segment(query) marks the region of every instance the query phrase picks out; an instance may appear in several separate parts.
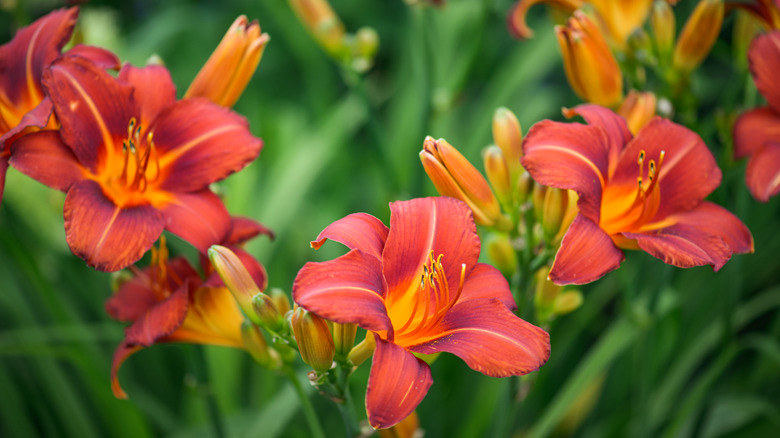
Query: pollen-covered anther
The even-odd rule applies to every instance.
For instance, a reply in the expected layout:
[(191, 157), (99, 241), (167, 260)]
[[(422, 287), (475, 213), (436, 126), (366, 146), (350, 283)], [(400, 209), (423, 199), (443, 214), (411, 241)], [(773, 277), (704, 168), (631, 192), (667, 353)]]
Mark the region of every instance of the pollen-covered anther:
[[(160, 177), (160, 171), (159, 160), (155, 148), (152, 131), (148, 132), (142, 143), (142, 127), (133, 116), (128, 123), (127, 138), (122, 143), (123, 162), (121, 175), (117, 180), (125, 187), (134, 191), (145, 191), (148, 186), (149, 182), (154, 182)], [(147, 172), (150, 161), (153, 161), (155, 165), (155, 171), (152, 178)]]

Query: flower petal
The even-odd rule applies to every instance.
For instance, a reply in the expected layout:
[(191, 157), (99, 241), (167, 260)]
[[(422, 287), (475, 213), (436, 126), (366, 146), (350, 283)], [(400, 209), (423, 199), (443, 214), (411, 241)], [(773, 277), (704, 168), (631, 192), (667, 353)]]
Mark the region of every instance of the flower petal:
[(14, 142), (14, 152), (10, 160), (11, 166), (28, 176), (52, 188), (66, 192), (75, 182), (85, 179), (83, 169), (70, 148), (62, 142), (58, 131), (43, 131), (23, 136)]
[(746, 183), (752, 195), (758, 200), (766, 203), (770, 197), (777, 195), (780, 191), (780, 143), (771, 142), (753, 154), (748, 163), (746, 170)]
[(776, 112), (770, 107), (760, 107), (745, 112), (740, 115), (735, 122), (733, 130), (734, 142), (734, 151), (735, 159), (739, 159), (752, 154), (766, 145), (767, 143), (772, 141), (780, 143), (780, 113)]
[(104, 195), (99, 184), (91, 180), (83, 180), (72, 185), (67, 194), (64, 206), (64, 215), (66, 238), (72, 252), (85, 260), (87, 264), (103, 271), (115, 271), (128, 266), (138, 260), (153, 244), (163, 231), (165, 220), (161, 213), (149, 205), (142, 205), (130, 207), (119, 207)]
[(536, 370), (546, 362), (550, 354), (550, 342), (548, 333), (514, 315), (503, 303), (496, 299), (478, 299), (457, 304), (448, 312), (441, 324), (441, 334), (437, 339), (409, 348), (414, 352), (429, 354), (440, 352), (448, 352), (456, 355), (462, 359), (473, 369), (489, 376), (500, 377), (526, 374)]
[(166, 299), (157, 303), (125, 330), (125, 342), (131, 345), (138, 345), (149, 347), (161, 338), (170, 335), (181, 326), (187, 315), (189, 304), (189, 297), (190, 291), (193, 287), (191, 282), (186, 282)]
[(383, 251), (389, 230), (387, 226), (374, 216), (364, 213), (357, 213), (349, 215), (330, 224), (318, 235), (316, 240), (310, 243), (314, 249), (319, 249), (327, 239), (334, 240), (345, 245), (350, 249), (358, 249), (381, 260)]
[(88, 45), (78, 44), (68, 50), (63, 56), (78, 56), (89, 59), (94, 64), (103, 69), (118, 70), (120, 66), (120, 61), (116, 54), (103, 48)]
[(636, 240), (639, 247), (665, 263), (684, 268), (710, 264), (716, 272), (728, 261), (733, 253), (753, 252), (753, 240), (749, 231), (742, 222), (726, 209), (709, 202), (704, 202), (695, 209), (669, 217), (668, 220), (674, 224), (664, 228), (640, 233), (625, 233), (625, 236)]
[(503, 303), (511, 310), (515, 310), (517, 306), (508, 284), (505, 278), (497, 269), (490, 265), (483, 263), (478, 263), (466, 279), (458, 303), (462, 303), (475, 299), (494, 298), (499, 300)]
[(422, 198), (390, 203), (391, 215), (391, 224), (382, 259), (382, 271), (387, 283), (388, 291), (385, 297), (390, 308), (392, 301), (411, 297), (419, 288), (424, 265), (428, 264), (431, 256), (435, 259), (442, 255), (442, 263), (446, 278), (453, 282), (460, 278), (463, 264), (467, 277), (478, 261), (480, 249), (480, 243), (470, 208), (463, 202), (452, 198), (442, 197)]
[(179, 327), (161, 339), (167, 342), (182, 342), (207, 345), (215, 345), (239, 348), (244, 347), (241, 331), (241, 327), (244, 321), (244, 317), (230, 291), (226, 287), (192, 286), (189, 293), (189, 306), (186, 312), (186, 317)]
[(162, 110), (176, 102), (176, 90), (168, 70), (163, 65), (150, 65), (140, 68), (125, 62), (118, 75), (118, 79), (133, 86), (135, 91), (134, 95), (139, 112), (135, 117), (140, 117), (139, 122), (144, 128), (155, 120)]
[(154, 125), (150, 128), (154, 133), (154, 143), (160, 155), (160, 167), (166, 176), (165, 180), (160, 183), (159, 189), (177, 192), (187, 192), (201, 190), (210, 184), (240, 170), (257, 157), (263, 145), (262, 140), (251, 135), (246, 119), (231, 111), (202, 98), (192, 98), (179, 101), (160, 113)]
[(42, 81), (53, 103), (55, 112), (62, 126), (60, 132), (64, 143), (70, 146), (84, 167), (96, 174), (100, 155), (116, 153), (113, 146), (127, 136), (128, 124), (135, 110), (135, 104), (131, 97), (133, 92), (130, 86), (119, 82), (113, 77), (86, 59), (78, 56), (62, 57), (44, 74)]
[(582, 6), (583, 0), (518, 0), (511, 8), (507, 17), (507, 24), (510, 31), (513, 36), (519, 39), (525, 39), (533, 37), (533, 31), (527, 25), (526, 20), (526, 16), (530, 7), (538, 3), (546, 3), (551, 4), (569, 13), (571, 13)]
[(599, 222), (602, 191), (608, 174), (610, 143), (605, 130), (599, 127), (572, 123), (561, 123), (545, 120), (534, 125), (529, 131), (523, 143), (524, 155), (522, 162), (523, 166), (531, 175), (535, 181), (541, 184), (558, 188), (575, 190), (579, 196), (578, 207), (581, 213), (595, 222)]
[(379, 260), (357, 249), (353, 250), (334, 260), (316, 263), (312, 262), (306, 263), (296, 276), (292, 290), (292, 298), (298, 305), (323, 318), (339, 323), (354, 323), (368, 330), (375, 331), (392, 330), (392, 325), (388, 316), (382, 296), (384, 289), (381, 267)]
[(228, 245), (233, 244), (240, 244), (248, 241), (261, 234), (273, 239), (274, 235), (273, 231), (257, 221), (253, 219), (236, 216), (232, 216), (231, 221), (232, 225), (230, 234), (223, 243)]
[(114, 396), (119, 399), (127, 399), (128, 397), (125, 391), (122, 389), (118, 379), (118, 373), (119, 369), (126, 359), (133, 354), (144, 347), (140, 345), (131, 345), (123, 341), (117, 348), (114, 353), (112, 361), (111, 374), (111, 386)]
[(780, 84), (777, 80), (777, 73), (780, 68), (780, 31), (776, 30), (770, 33), (757, 36), (751, 44), (748, 54), (749, 65), (757, 88), (776, 112), (780, 112)]
[(433, 382), (430, 368), (426, 363), (398, 345), (381, 340), (379, 336), (375, 335), (376, 345), (366, 391), (366, 406), (369, 423), (376, 429), (382, 429), (391, 427), (410, 415), (423, 399)]
[[(0, 151), (4, 148), (10, 147), (13, 142), (18, 138), (46, 127), (50, 124), (51, 115), (53, 110), (52, 104), (50, 99), (44, 98), (36, 107), (25, 114), (17, 125), (0, 136)], [(2, 119), (0, 116), (0, 132), (2, 132)]]
[(197, 248), (201, 252), (205, 253), (211, 245), (223, 242), (230, 232), (231, 222), (230, 216), (220, 199), (209, 190), (207, 189), (194, 193), (176, 193), (170, 203), (162, 209), (167, 222), (165, 228)]
[(617, 163), (620, 152), (629, 142), (632, 138), (632, 134), (628, 127), (626, 120), (621, 116), (609, 109), (598, 105), (590, 104), (584, 104), (571, 109), (564, 109), (563, 114), (568, 118), (572, 118), (575, 114), (583, 117), (590, 126), (598, 126), (604, 129), (608, 142), (608, 160), (610, 165), (609, 174), (613, 172), (613, 168)]
[(583, 284), (597, 280), (607, 273), (619, 267), (625, 257), (622, 251), (616, 247), (611, 238), (594, 223), (580, 213), (574, 220), (565, 234), (549, 274), (550, 280), (559, 285), (570, 284)]
[(0, 151), (0, 203), (2, 200), (7, 170), (9, 163), (9, 158), (8, 154), (3, 151)]
[[(662, 199), (654, 220), (685, 210), (689, 210), (698, 204), (720, 184), (721, 173), (710, 150), (696, 133), (687, 128), (660, 117), (656, 117), (644, 127), (624, 150), (612, 181), (616, 185), (624, 184), (636, 187), (639, 168), (637, 161), (641, 151), (645, 151), (645, 162), (655, 161), (659, 168), (658, 175), (658, 186)], [(664, 151), (664, 158), (661, 165), (659, 157)], [(643, 173), (647, 176), (647, 168)]]

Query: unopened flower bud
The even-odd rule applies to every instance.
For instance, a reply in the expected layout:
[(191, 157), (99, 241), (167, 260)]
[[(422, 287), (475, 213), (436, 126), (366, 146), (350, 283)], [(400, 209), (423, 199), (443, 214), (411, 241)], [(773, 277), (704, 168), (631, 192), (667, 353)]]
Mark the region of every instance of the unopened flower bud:
[(533, 189), (535, 185), (533, 179), (527, 171), (524, 168), (520, 174), (519, 174), (516, 185), (515, 192), (518, 204), (524, 204), (528, 199), (528, 195), (531, 194)]
[(374, 335), (372, 332), (368, 331), (366, 333), (365, 339), (353, 347), (348, 356), (348, 358), (355, 366), (359, 366), (367, 359), (372, 356), (375, 350), (376, 346)]
[(598, 26), (586, 15), (580, 11), (576, 11), (568, 21), (566, 26), (556, 26), (555, 30), (562, 53), (566, 75), (573, 90), (583, 99), (590, 102), (609, 107), (616, 107), (622, 99), (623, 87), (622, 75), (619, 66)]
[(419, 419), (415, 410), (412, 413), (395, 425), (387, 429), (381, 429), (377, 431), (380, 438), (415, 438), (423, 436), (419, 430)]
[(625, 119), (632, 134), (636, 135), (643, 126), (644, 126), (652, 119), (656, 112), (656, 96), (651, 92), (639, 92), (635, 90), (631, 90), (626, 97), (618, 110), (618, 114)]
[(507, 277), (511, 277), (517, 269), (518, 262), (516, 252), (511, 243), (510, 237), (504, 233), (489, 233), (484, 240), (484, 247), (486, 248), (488, 257), (497, 268)]
[(277, 364), (278, 357), (274, 357), (265, 340), (261, 331), (256, 325), (244, 321), (241, 328), (242, 337), (245, 348), (255, 360), (260, 365), (267, 368), (274, 368)]
[(250, 22), (242, 15), (235, 20), (217, 47), (193, 81), (183, 97), (205, 97), (213, 102), (226, 107), (231, 107), (238, 99), (258, 66), (266, 45), (270, 39), (268, 34), (262, 33), (257, 20)]
[(583, 301), (583, 297), (581, 291), (577, 290), (567, 290), (556, 297), (553, 307), (553, 312), (557, 315), (563, 315), (571, 312), (579, 308)]
[(332, 323), (332, 333), (336, 354), (342, 357), (348, 355), (353, 348), (357, 331), (357, 325), (349, 323), (345, 324), (336, 323)]
[(497, 146), (493, 145), (485, 149), (483, 153), (484, 166), (486, 175), (501, 205), (505, 206), (505, 208), (509, 208), (512, 204), (512, 194), (509, 171), (506, 160), (501, 149)]
[(663, 65), (668, 65), (669, 60), (674, 46), (676, 29), (675, 26), (675, 16), (673, 10), (666, 0), (655, 0), (650, 18), (650, 23), (654, 39), (657, 54)]
[(510, 181), (513, 185), (523, 170), (521, 163), (522, 153), (522, 142), (523, 138), (520, 124), (514, 113), (505, 107), (500, 107), (494, 113), (492, 124), (492, 132), (494, 141), (501, 149), (505, 158), (510, 174)]
[(259, 319), (261, 325), (272, 332), (278, 333), (284, 326), (284, 315), (276, 307), (272, 298), (261, 292), (253, 297), (252, 301), (254, 312)]
[(440, 194), (464, 201), (471, 208), (476, 223), (487, 226), (492, 226), (504, 230), (511, 228), (511, 222), (503, 216), (498, 202), (486, 180), (467, 159), (444, 139), (435, 140), (428, 136), (424, 142), (423, 149), (419, 155), (426, 172)]
[(340, 56), (344, 48), (345, 28), (341, 21), (326, 0), (288, 0), (292, 8), (309, 31), (326, 51), (332, 55)]
[(288, 312), (292, 310), (292, 307), (288, 295), (282, 290), (278, 288), (272, 288), (268, 294), (271, 298), (276, 308), (280, 314), (284, 315)]
[(700, 0), (684, 27), (677, 42), (673, 56), (673, 66), (678, 70), (685, 72), (690, 72), (700, 64), (710, 51), (715, 42), (720, 31), (724, 15), (724, 5), (723, 0)]
[(324, 372), (330, 369), (332, 365), (335, 353), (335, 348), (332, 336), (326, 320), (314, 314), (307, 311), (301, 307), (297, 307), (293, 312), (290, 320), (294, 336), (298, 345), (300, 354), (304, 362), (313, 368), (316, 372)]
[(577, 193), (571, 190), (565, 190), (564, 192), (566, 199), (566, 203), (565, 212), (562, 219), (557, 233), (553, 239), (549, 242), (551, 247), (558, 248), (569, 227), (579, 212), (577, 205), (578, 199), (579, 199)]
[(356, 31), (355, 36), (356, 51), (358, 56), (368, 58), (373, 58), (377, 53), (379, 46), (379, 37), (377, 31), (370, 27), (362, 27)]
[(253, 279), (236, 254), (229, 249), (219, 245), (212, 245), (208, 251), (209, 258), (213, 266), (245, 315), (255, 324), (261, 324), (261, 321), (254, 311), (252, 300), (260, 291)]

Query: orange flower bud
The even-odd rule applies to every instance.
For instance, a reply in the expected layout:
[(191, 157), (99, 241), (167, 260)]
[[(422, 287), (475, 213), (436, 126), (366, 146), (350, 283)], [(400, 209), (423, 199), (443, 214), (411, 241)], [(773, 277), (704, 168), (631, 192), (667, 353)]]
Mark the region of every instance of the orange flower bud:
[(621, 49), (625, 49), (625, 44), (631, 34), (643, 25), (650, 11), (653, 0), (590, 0), (589, 2), (594, 6), (610, 37), (615, 46)]
[(520, 161), (522, 157), (522, 141), (523, 139), (522, 130), (518, 120), (513, 112), (504, 107), (500, 107), (494, 113), (492, 125), (492, 130), (494, 142), (500, 147), (506, 160), (512, 182), (514, 182), (523, 170)]
[(246, 17), (242, 15), (235, 20), (215, 50), (192, 82), (184, 97), (205, 97), (218, 104), (229, 108), (237, 101), (256, 69), (259, 63), (266, 45), (270, 39), (268, 35), (261, 32), (260, 26), (256, 20), (249, 23)]
[(291, 7), (318, 42), (329, 53), (338, 57), (345, 50), (344, 38), (346, 33), (344, 25), (326, 0), (288, 0)]
[(685, 72), (690, 72), (700, 64), (710, 51), (720, 31), (724, 14), (724, 5), (723, 0), (700, 0), (684, 27), (677, 42), (673, 56), (673, 66), (678, 70)]
[(309, 312), (301, 307), (297, 307), (292, 313), (290, 321), (300, 354), (304, 362), (313, 368), (316, 372), (325, 372), (331, 368), (335, 354), (335, 348), (332, 336), (327, 322), (323, 319), (315, 314)]
[(576, 11), (573, 17), (569, 19), (566, 26), (556, 26), (555, 30), (562, 53), (566, 75), (573, 90), (584, 100), (601, 105), (611, 107), (617, 106), (621, 101), (623, 84), (621, 72), (618, 63), (609, 48), (598, 26), (582, 12)]
[(626, 97), (618, 110), (618, 114), (622, 116), (626, 121), (631, 132), (636, 135), (640, 129), (652, 119), (656, 112), (656, 96), (651, 92), (639, 92), (635, 90), (631, 90)]
[(503, 216), (498, 202), (486, 180), (467, 159), (444, 139), (435, 140), (428, 136), (424, 142), (423, 149), (419, 155), (425, 170), (438, 192), (442, 195), (462, 200), (471, 208), (476, 223), (487, 226), (494, 226), (506, 231), (511, 227), (510, 221)]
[(657, 0), (654, 4), (650, 18), (650, 23), (653, 33), (655, 45), (658, 55), (664, 65), (668, 62), (675, 42), (676, 25), (675, 16), (670, 5), (664, 0)]
[(510, 181), (510, 177), (507, 162), (501, 150), (498, 146), (493, 145), (485, 149), (483, 155), (484, 166), (487, 177), (498, 199), (503, 206), (511, 206), (512, 202), (512, 193)]
[(253, 297), (261, 292), (240, 259), (228, 248), (218, 245), (212, 245), (208, 251), (209, 258), (213, 266), (245, 315), (255, 324), (262, 324), (262, 322), (254, 310), (252, 301)]

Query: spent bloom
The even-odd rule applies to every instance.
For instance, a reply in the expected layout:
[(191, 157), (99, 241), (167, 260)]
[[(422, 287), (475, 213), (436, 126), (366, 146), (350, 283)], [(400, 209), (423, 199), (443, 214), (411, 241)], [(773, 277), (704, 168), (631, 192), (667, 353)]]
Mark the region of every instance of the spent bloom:
[(780, 191), (780, 84), (777, 79), (777, 73), (780, 68), (780, 30), (754, 38), (748, 53), (749, 67), (759, 92), (766, 98), (768, 105), (750, 110), (739, 116), (734, 127), (734, 136), (735, 158), (749, 157), (746, 173), (746, 183), (753, 197), (760, 201), (765, 202)]
[(431, 371), (428, 365), (412, 353), (432, 354), (439, 352), (450, 352), (460, 357), (473, 369), (495, 378), (525, 374), (537, 369), (547, 360), (550, 351), (549, 336), (545, 331), (515, 316), (511, 311), (515, 305), (507, 283), (498, 270), (487, 264), (478, 263), (480, 244), (470, 210), (465, 203), (452, 198), (438, 197), (390, 203), (391, 216), (389, 229), (378, 218), (362, 213), (352, 214), (327, 226), (311, 244), (316, 250), (329, 239), (344, 243), (351, 251), (336, 259), (319, 263), (309, 262), (299, 271), (293, 286), (293, 299), (302, 307), (326, 319), (339, 323), (353, 323), (369, 331), (367, 337), (376, 343), (366, 394), (366, 407), (370, 424), (378, 429), (391, 427), (410, 415), (425, 396), (432, 382)]
[(89, 265), (104, 271), (115, 271), (134, 263), (146, 252), (165, 229), (179, 236), (203, 252), (211, 245), (223, 241), (231, 228), (230, 216), (219, 198), (207, 186), (243, 168), (259, 154), (263, 141), (252, 136), (244, 118), (203, 98), (176, 100), (174, 86), (167, 70), (159, 64), (138, 68), (125, 64), (115, 78), (81, 57), (65, 57), (54, 63), (44, 75), (43, 84), (53, 103), (54, 110), (61, 124), (60, 131), (44, 131), (25, 136), (18, 141), (10, 163), (17, 169), (44, 184), (67, 193), (64, 206), (66, 239), (73, 253), (85, 259)]
[(565, 112), (566, 116), (581, 115), (589, 125), (543, 121), (531, 128), (525, 140), (523, 164), (536, 181), (542, 184), (576, 191), (579, 196), (578, 205), (579, 212), (564, 236), (549, 275), (554, 282), (561, 284), (590, 282), (617, 268), (625, 257), (621, 249), (641, 249), (669, 264), (686, 267), (708, 264), (718, 271), (734, 253), (753, 252), (752, 235), (741, 221), (725, 209), (703, 199), (720, 184), (721, 174), (710, 151), (698, 135), (684, 127), (657, 116), (632, 136), (624, 119), (608, 109), (594, 105), (583, 105)]

